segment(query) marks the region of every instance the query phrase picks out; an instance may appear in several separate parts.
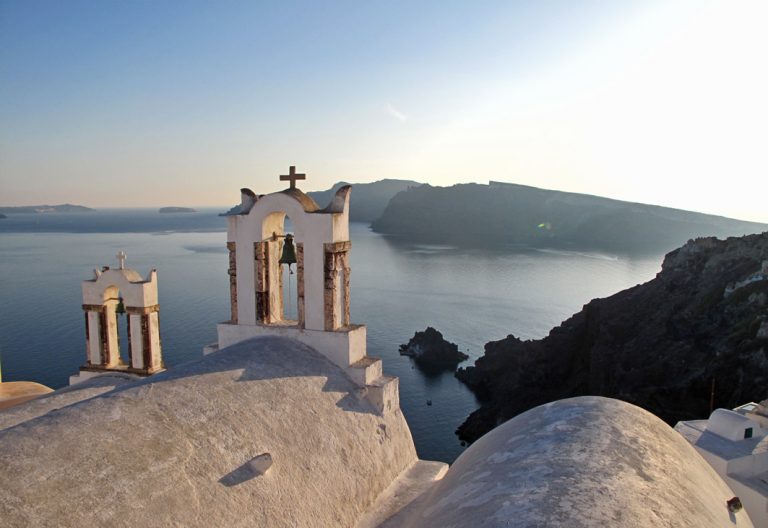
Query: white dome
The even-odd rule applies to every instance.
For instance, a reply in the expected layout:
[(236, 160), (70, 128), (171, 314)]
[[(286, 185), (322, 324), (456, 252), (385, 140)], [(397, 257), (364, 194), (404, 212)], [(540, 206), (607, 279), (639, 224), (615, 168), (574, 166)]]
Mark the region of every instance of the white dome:
[(558, 401), (532, 409), (504, 423), (481, 438), (459, 457), (443, 479), (416, 502), (385, 523), (385, 527), (435, 528), (468, 527), (623, 527), (753, 527), (745, 511), (730, 515), (725, 502), (735, 495), (700, 455), (678, 433), (652, 414), (625, 402), (599, 397), (581, 397)]
[[(109, 390), (108, 380), (97, 378), (71, 388), (14, 408), (0, 435), (0, 517), (2, 526), (217, 526), (322, 527), (353, 526), (382, 491), (417, 458), (410, 433), (400, 410), (380, 416), (341, 370), (306, 345), (283, 338), (255, 338), (139, 382), (124, 384)], [(256, 476), (250, 470), (253, 458), (269, 452), (274, 463), (265, 475)], [(91, 399), (72, 403), (79, 393)]]

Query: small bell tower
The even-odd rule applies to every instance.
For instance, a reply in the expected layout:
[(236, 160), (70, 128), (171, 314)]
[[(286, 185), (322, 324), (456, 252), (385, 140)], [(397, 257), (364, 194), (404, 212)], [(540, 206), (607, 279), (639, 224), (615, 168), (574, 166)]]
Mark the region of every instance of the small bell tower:
[[(297, 173), (292, 165), (288, 174), (280, 176), (280, 181), (290, 181), (290, 187), (282, 191), (266, 195), (257, 195), (249, 189), (241, 189), (241, 204), (225, 214), (229, 222), (227, 244), (229, 253), (230, 303), (230, 320), (218, 325), (218, 343), (205, 347), (204, 352), (209, 353), (255, 336), (274, 335), (296, 339), (315, 349), (343, 369), (354, 382), (363, 387), (368, 398), (381, 413), (399, 410), (397, 378), (383, 375), (381, 359), (366, 356), (366, 326), (350, 322), (350, 267), (349, 210), (351, 185), (340, 187), (327, 207), (321, 208), (312, 199), (295, 186), (297, 181), (306, 179), (306, 175)], [(284, 309), (283, 276), (282, 266), (287, 264), (290, 273), (295, 262), (297, 319), (287, 317)], [(294, 233), (285, 233), (285, 216), (290, 218)]]
[[(125, 267), (126, 254), (122, 250), (117, 254), (118, 268), (113, 270), (107, 266), (94, 270), (93, 278), (82, 282), (83, 300), (82, 307), (85, 313), (86, 343), (86, 361), (77, 375), (71, 376), (70, 385), (101, 374), (117, 372), (132, 376), (143, 377), (165, 370), (162, 358), (159, 324), (159, 311), (157, 283), (157, 271), (152, 269), (145, 280), (134, 270)], [(127, 342), (121, 342), (118, 328), (124, 316), (127, 327)]]

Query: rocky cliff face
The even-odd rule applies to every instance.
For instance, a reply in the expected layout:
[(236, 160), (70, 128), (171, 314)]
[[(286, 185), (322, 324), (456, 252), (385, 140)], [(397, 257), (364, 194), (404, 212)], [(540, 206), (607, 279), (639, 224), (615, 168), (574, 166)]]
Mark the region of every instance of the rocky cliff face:
[(768, 281), (768, 237), (767, 233), (723, 240), (704, 238), (691, 241), (666, 256), (661, 272), (653, 280), (604, 299), (595, 299), (543, 339), (524, 342), (513, 336), (486, 344), (484, 355), (475, 362), (475, 366), (459, 370), (456, 375), (481, 398), (484, 404), (463, 423), (457, 432), (463, 440), (472, 441), (502, 422), (539, 404), (577, 395), (599, 395), (621, 399), (643, 407), (671, 424), (682, 419), (702, 418), (708, 416), (714, 386), (714, 406), (730, 408), (751, 400), (758, 401), (768, 397)]

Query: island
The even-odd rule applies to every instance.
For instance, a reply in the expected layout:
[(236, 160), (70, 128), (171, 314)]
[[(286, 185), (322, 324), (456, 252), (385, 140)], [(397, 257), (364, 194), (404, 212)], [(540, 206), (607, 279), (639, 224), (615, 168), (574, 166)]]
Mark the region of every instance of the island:
[(193, 213), (198, 212), (194, 208), (182, 207), (163, 207), (159, 209), (159, 213)]
[(4, 214), (0, 213), (0, 219), (5, 219), (8, 217)]
[[(412, 187), (417, 187), (421, 185), (418, 181), (407, 180), (386, 179), (375, 182), (353, 184), (354, 199), (350, 209), (350, 221), (370, 223), (380, 217), (391, 200), (395, 195)], [(329, 203), (338, 190), (349, 183), (343, 182), (337, 182), (329, 190), (308, 192), (309, 196), (319, 204), (325, 204)]]
[(92, 212), (95, 210), (84, 206), (69, 204), (61, 204), (59, 205), (41, 205), (19, 206), (0, 206), (0, 214), (15, 214), (22, 213), (26, 214), (33, 213), (69, 213)]
[(431, 373), (435, 373), (446, 370), (454, 371), (461, 362), (466, 360), (469, 356), (459, 351), (457, 345), (446, 340), (440, 332), (431, 327), (427, 327), (424, 331), (416, 332), (413, 338), (406, 344), (401, 345), (399, 349), (400, 354), (411, 357), (420, 369)]
[(644, 252), (665, 253), (685, 243), (688, 239), (707, 236), (727, 237), (758, 233), (768, 229), (768, 225), (659, 206), (622, 201), (601, 197), (498, 182), (486, 184), (460, 184), (449, 187), (435, 187), (427, 184), (409, 188), (394, 195), (380, 217), (371, 224), (374, 231), (409, 242), (500, 248), (529, 247), (574, 250), (593, 250), (626, 253)]
[(602, 299), (593, 300), (542, 339), (523, 341), (513, 335), (486, 344), (484, 354), (472, 366), (458, 370), (456, 376), (476, 394), (483, 404), (456, 431), (462, 440), (471, 442), (508, 419), (544, 403), (577, 396), (605, 396), (634, 403), (670, 423), (708, 416), (714, 407), (732, 409), (745, 402), (765, 400), (768, 389), (768, 371), (765, 367), (768, 343), (768, 232), (724, 240), (712, 237), (693, 240), (666, 255), (660, 273), (650, 281)]

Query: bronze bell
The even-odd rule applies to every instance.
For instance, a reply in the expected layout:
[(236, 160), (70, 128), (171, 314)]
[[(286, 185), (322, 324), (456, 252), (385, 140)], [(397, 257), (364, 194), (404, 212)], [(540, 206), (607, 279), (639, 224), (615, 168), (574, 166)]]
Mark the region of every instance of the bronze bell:
[(121, 315), (126, 313), (125, 308), (122, 297), (119, 297), (117, 307), (116, 305), (115, 313)]
[(285, 240), (282, 251), (282, 254), (279, 260), (279, 264), (288, 264), (290, 269), (290, 265), (297, 262), (296, 257), (295, 247), (293, 241), (294, 236), (288, 233), (285, 237)]

